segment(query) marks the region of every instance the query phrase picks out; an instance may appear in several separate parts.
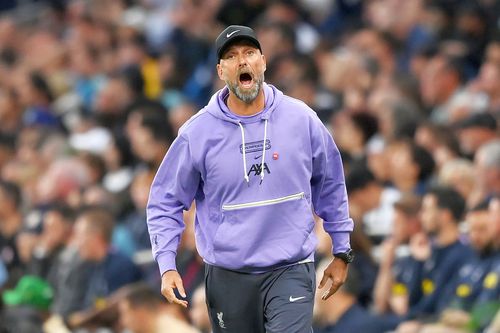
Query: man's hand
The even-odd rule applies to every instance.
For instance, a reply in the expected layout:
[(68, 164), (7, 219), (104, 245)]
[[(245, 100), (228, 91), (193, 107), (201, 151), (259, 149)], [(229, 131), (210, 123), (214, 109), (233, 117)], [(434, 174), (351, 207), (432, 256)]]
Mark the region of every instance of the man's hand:
[(161, 292), (164, 297), (171, 303), (175, 303), (187, 308), (188, 302), (184, 300), (180, 300), (175, 296), (174, 289), (177, 289), (180, 295), (185, 298), (186, 296), (181, 277), (177, 271), (172, 270), (164, 273), (162, 276)]
[(420, 322), (413, 320), (409, 321), (406, 321), (399, 324), (396, 330), (397, 333), (415, 333), (419, 332), (419, 331), (422, 326), (422, 324)]
[(470, 314), (462, 310), (458, 309), (445, 309), (442, 314), (441, 317), (441, 322), (446, 325), (449, 326), (457, 328), (465, 328), (467, 324), (470, 320), (471, 318)]
[(432, 251), (430, 243), (428, 237), (423, 233), (418, 233), (411, 238), (410, 243), (410, 248), (411, 254), (415, 259), (419, 261), (423, 261), (427, 260), (430, 256)]
[(322, 289), (330, 278), (332, 280), (332, 284), (328, 290), (322, 295), (322, 299), (326, 300), (337, 291), (339, 287), (343, 285), (346, 279), (348, 271), (348, 266), (343, 260), (334, 258), (325, 270), (321, 281), (318, 287), (320, 289)]

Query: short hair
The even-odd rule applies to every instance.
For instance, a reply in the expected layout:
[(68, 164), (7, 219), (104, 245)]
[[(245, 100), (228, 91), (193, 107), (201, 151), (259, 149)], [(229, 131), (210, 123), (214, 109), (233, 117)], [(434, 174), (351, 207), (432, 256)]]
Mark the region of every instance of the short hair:
[(432, 174), (434, 170), (435, 166), (435, 162), (433, 156), (424, 148), (420, 146), (410, 142), (410, 151), (413, 161), (419, 166), (419, 170), (418, 178), (420, 181), (428, 179)]
[(146, 113), (143, 117), (141, 125), (150, 132), (152, 136), (155, 140), (165, 142), (172, 143), (175, 138), (175, 135), (171, 125), (168, 121), (166, 115), (161, 115), (154, 113)]
[(45, 77), (41, 72), (35, 71), (30, 73), (29, 77), (30, 83), (32, 86), (37, 92), (42, 94), (49, 102), (53, 102), (54, 100), (54, 95)]
[(3, 190), (8, 199), (13, 203), (16, 208), (20, 207), (22, 202), (22, 198), (21, 191), (18, 185), (12, 182), (1, 180), (0, 181), (0, 189)]
[(488, 113), (475, 113), (461, 121), (456, 124), (457, 128), (461, 129), (474, 128), (480, 128), (487, 129), (495, 132), (498, 128), (497, 122), (495, 118), (492, 114)]
[(417, 216), (418, 213), (421, 208), (421, 198), (418, 196), (414, 194), (410, 193), (404, 193), (393, 205), (394, 209), (399, 211), (409, 216)]
[(106, 173), (106, 165), (104, 159), (100, 155), (88, 152), (82, 152), (79, 156), (81, 160), (85, 163), (86, 166), (92, 169), (92, 171), (96, 172), (97, 174), (97, 181), (101, 182), (104, 177)]
[(481, 154), (484, 156), (484, 163), (486, 167), (491, 168), (495, 168), (500, 169), (500, 139), (496, 139), (488, 142), (482, 145), (477, 151), (476, 155)]
[(437, 144), (444, 146), (458, 156), (461, 153), (458, 139), (454, 131), (452, 131), (452, 127), (446, 125), (434, 124), (425, 120), (420, 126), (420, 127), (428, 130)]
[(84, 207), (82, 211), (79, 213), (78, 218), (83, 218), (86, 222), (91, 230), (100, 234), (105, 241), (111, 242), (114, 225), (114, 218), (113, 214), (104, 208), (93, 206), (88, 207)]
[(124, 68), (119, 72), (115, 75), (118, 79), (123, 80), (129, 89), (136, 95), (140, 95), (143, 93), (145, 84), (143, 76), (140, 68), (136, 65), (131, 65)]
[(421, 121), (421, 116), (420, 111), (417, 105), (412, 101), (408, 99), (403, 99), (392, 103), (391, 108), (391, 118), (393, 122), (393, 133), (394, 138), (398, 139), (409, 138), (413, 138), (417, 128)]
[(123, 299), (129, 303), (132, 308), (146, 308), (152, 310), (158, 308), (162, 301), (161, 295), (150, 287), (149, 285), (143, 282), (132, 284), (125, 287), (123, 291), (124, 294)]
[(351, 194), (356, 191), (361, 190), (365, 188), (371, 183), (376, 182), (376, 179), (372, 172), (365, 166), (355, 166), (349, 173), (346, 178), (346, 186), (347, 192)]
[(362, 132), (363, 136), (363, 143), (366, 143), (371, 137), (377, 133), (378, 129), (378, 123), (377, 118), (368, 112), (358, 112), (351, 115), (351, 119), (355, 126)]
[(462, 217), (464, 213), (465, 209), (465, 200), (457, 191), (450, 187), (437, 185), (433, 187), (428, 191), (427, 195), (432, 195), (436, 197), (437, 205), (439, 208), (448, 210), (452, 215), (455, 221), (458, 222)]
[(65, 204), (57, 203), (53, 203), (48, 207), (47, 212), (55, 212), (62, 216), (63, 219), (66, 223), (73, 224), (76, 215), (74, 209)]

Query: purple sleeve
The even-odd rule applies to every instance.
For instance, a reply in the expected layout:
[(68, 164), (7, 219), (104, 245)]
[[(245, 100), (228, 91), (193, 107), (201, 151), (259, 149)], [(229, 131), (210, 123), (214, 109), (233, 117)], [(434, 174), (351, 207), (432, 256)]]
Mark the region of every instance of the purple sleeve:
[(332, 252), (337, 253), (344, 252), (350, 249), (350, 233), (353, 229), (353, 222), (349, 215), (348, 199), (345, 184), (344, 173), (340, 154), (331, 136), (325, 127), (317, 117), (313, 122), (313, 127), (311, 131), (313, 163), (313, 172), (311, 180), (312, 192), (312, 201), (316, 214), (324, 220), (323, 226), (325, 231), (329, 234), (332, 239), (333, 247)]
[(153, 257), (158, 263), (161, 274), (169, 270), (176, 270), (175, 259), (181, 235), (185, 226), (183, 220), (183, 210), (189, 209), (199, 185), (200, 175), (193, 165), (188, 141), (180, 136), (171, 145), (155, 176), (151, 187), (147, 209), (147, 223), (152, 247)]

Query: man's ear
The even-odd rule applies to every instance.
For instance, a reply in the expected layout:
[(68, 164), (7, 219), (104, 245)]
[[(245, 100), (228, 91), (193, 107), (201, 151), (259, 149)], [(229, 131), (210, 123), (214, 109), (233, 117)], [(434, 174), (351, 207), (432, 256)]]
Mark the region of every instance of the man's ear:
[(224, 80), (223, 77), (222, 67), (219, 62), (216, 66), (217, 72), (219, 79)]
[(265, 55), (261, 54), (263, 55), (261, 55), (264, 63), (264, 72), (266, 71), (267, 67), (267, 61)]

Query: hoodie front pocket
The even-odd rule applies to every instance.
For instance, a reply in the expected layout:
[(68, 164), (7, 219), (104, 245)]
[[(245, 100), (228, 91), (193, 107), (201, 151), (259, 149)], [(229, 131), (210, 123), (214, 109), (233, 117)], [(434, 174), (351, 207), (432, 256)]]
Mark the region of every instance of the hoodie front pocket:
[(223, 211), (233, 211), (242, 209), (260, 207), (279, 204), (284, 202), (305, 199), (304, 192), (299, 193), (274, 199), (265, 200), (239, 204), (231, 204), (223, 205), (222, 208)]
[(267, 267), (277, 264), (301, 260), (304, 253), (312, 251), (315, 245), (311, 238), (314, 222), (310, 206), (303, 192), (266, 200), (232, 204), (223, 204), (222, 209), (222, 221), (214, 237), (214, 254), (218, 265), (230, 268), (259, 267)]

